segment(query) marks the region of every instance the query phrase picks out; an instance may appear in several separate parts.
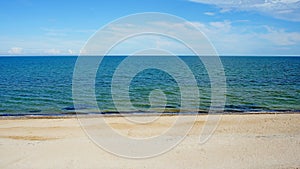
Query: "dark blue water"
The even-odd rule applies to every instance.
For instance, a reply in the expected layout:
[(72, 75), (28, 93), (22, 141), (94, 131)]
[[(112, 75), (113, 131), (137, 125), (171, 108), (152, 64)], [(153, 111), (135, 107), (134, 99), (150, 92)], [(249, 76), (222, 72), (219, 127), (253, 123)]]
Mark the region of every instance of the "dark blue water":
[[(77, 57), (0, 57), (0, 115), (52, 114), (58, 114), (73, 113), (74, 109), (72, 97), (72, 83), (73, 71)], [(220, 57), (225, 70), (227, 85), (226, 101), (225, 112), (255, 112), (300, 111), (300, 57), (244, 57)], [(155, 69), (146, 69), (135, 76), (132, 80), (129, 87), (131, 101), (134, 107), (142, 111), (150, 107), (149, 94), (156, 89), (161, 89), (164, 93), (167, 99), (166, 106), (166, 111), (171, 112), (177, 112), (180, 108), (180, 92), (179, 87), (175, 80), (168, 73)], [(111, 113), (116, 111), (111, 94), (111, 81), (115, 71), (118, 66), (126, 57), (117, 56), (119, 57), (105, 57), (99, 67), (96, 80), (96, 90), (95, 92), (99, 107), (102, 113)], [(201, 61), (196, 57), (188, 56), (190, 57), (179, 57), (189, 66), (196, 78), (201, 96), (201, 101), (197, 107), (200, 112), (207, 112), (210, 104), (210, 82), (206, 71)], [(95, 108), (88, 104), (80, 106), (83, 111), (95, 113)], [(168, 59), (165, 57), (154, 57), (159, 63), (159, 59)], [(177, 73), (181, 73), (180, 67)]]

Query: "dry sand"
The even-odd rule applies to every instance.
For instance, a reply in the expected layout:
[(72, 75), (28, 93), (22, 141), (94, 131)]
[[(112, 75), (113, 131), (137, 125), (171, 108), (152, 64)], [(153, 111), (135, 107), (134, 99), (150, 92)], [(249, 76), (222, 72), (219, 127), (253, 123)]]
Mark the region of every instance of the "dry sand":
[[(172, 168), (176, 169), (193, 168), (210, 168), (214, 169), (223, 168), (235, 168), (240, 169), (244, 168), (259, 169), (267, 168), (270, 169), (291, 169), (300, 168), (300, 114), (265, 114), (255, 115), (224, 115), (212, 137), (205, 144), (199, 144), (199, 135), (206, 119), (206, 115), (198, 116), (194, 126), (187, 136), (184, 141), (171, 150), (161, 155), (155, 157), (143, 159), (130, 159), (117, 156), (107, 152), (98, 147), (94, 142), (90, 140), (80, 126), (78, 121), (75, 117), (71, 118), (4, 118), (0, 119), (0, 168), (56, 168), (114, 168), (130, 169), (133, 168), (149, 168), (153, 169), (160, 168)], [(158, 135), (169, 126), (176, 116), (162, 116), (157, 124), (151, 124), (136, 125), (125, 121), (122, 117), (99, 117), (106, 119), (109, 125), (122, 135), (130, 137), (148, 137)], [(105, 139), (109, 139), (111, 131), (100, 127), (107, 124), (97, 123), (99, 131), (105, 133)], [(185, 123), (181, 123), (177, 126), (178, 134), (185, 125), (191, 125), (193, 121)], [(167, 137), (174, 138), (179, 136), (173, 134)]]

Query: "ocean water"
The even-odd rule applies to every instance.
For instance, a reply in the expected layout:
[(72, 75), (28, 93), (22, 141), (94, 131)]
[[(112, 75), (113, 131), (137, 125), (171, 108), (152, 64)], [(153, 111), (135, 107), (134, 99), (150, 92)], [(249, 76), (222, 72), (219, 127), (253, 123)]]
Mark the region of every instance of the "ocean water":
[[(65, 56), (25, 57), (0, 57), (0, 115), (59, 115), (75, 113), (72, 96), (72, 84), (73, 72), (77, 57)], [(233, 57), (221, 57), (221, 61), (224, 67), (227, 87), (226, 98), (225, 112), (300, 112), (300, 57), (257, 57), (235, 56)], [(146, 112), (150, 108), (151, 102), (160, 102), (165, 98), (155, 97), (153, 101), (148, 99), (151, 92), (158, 89), (162, 91), (166, 99), (164, 107), (157, 107), (157, 109), (165, 109), (165, 112), (177, 112), (180, 108), (180, 87), (175, 79), (166, 72), (155, 69), (146, 69), (135, 75), (130, 83), (128, 95), (133, 106), (140, 112)], [(98, 70), (95, 82), (95, 93), (98, 106), (101, 112), (94, 111), (98, 109), (88, 104), (79, 105), (81, 113), (117, 113), (111, 91), (111, 83), (114, 73), (126, 56), (114, 56), (112, 57), (104, 57)], [(205, 68), (201, 61), (197, 57), (191, 56), (182, 56), (180, 58), (191, 70), (197, 82), (198, 89), (200, 93), (200, 103), (196, 106), (199, 112), (207, 112), (210, 107), (210, 101), (211, 97), (210, 88), (210, 81)], [(152, 59), (159, 64), (167, 63), (160, 61), (168, 59), (168, 57), (156, 56)], [(180, 68), (174, 67), (180, 78), (186, 76)], [(116, 83), (124, 84), (121, 80)], [(126, 107), (122, 111), (127, 111)]]

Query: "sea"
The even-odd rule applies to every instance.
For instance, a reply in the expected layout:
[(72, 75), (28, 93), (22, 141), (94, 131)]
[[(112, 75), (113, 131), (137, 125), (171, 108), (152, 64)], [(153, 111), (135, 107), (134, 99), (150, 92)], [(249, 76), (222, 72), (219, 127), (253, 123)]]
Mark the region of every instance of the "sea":
[[(175, 71), (171, 74), (163, 70), (149, 68), (139, 72), (132, 78), (128, 90), (128, 95), (130, 98), (130, 102), (136, 111), (130, 111), (126, 109), (122, 110), (117, 109), (112, 96), (112, 81), (115, 73), (120, 65), (128, 56), (104, 56), (98, 68), (95, 80), (95, 96), (97, 103), (97, 107), (88, 103), (77, 105), (76, 110), (74, 105), (72, 91), (74, 70), (78, 56), (4, 56), (0, 58), (0, 116), (46, 115), (65, 115), (78, 113), (93, 114), (117, 114), (123, 111), (122, 113), (155, 113), (153, 110), (148, 112), (152, 102), (149, 96), (153, 90), (158, 90), (163, 92), (162, 98), (155, 98), (159, 101), (165, 99), (165, 105), (155, 110), (165, 110), (161, 113), (174, 113), (179, 112), (181, 105), (181, 98), (180, 87), (174, 77), (179, 76), (185, 77), (181, 67), (174, 67)], [(295, 113), (300, 112), (300, 57), (280, 56), (221, 56), (220, 59), (223, 66), (226, 79), (226, 87), (224, 113)], [(178, 58), (190, 69), (196, 81), (200, 99), (196, 113), (207, 113), (211, 107), (211, 88), (210, 79), (204, 64), (198, 56), (179, 56)], [(151, 59), (159, 64), (173, 64), (168, 62), (160, 62), (169, 58), (171, 56), (140, 56), (138, 60), (143, 60), (143, 57)], [(122, 80), (114, 82), (124, 84)]]

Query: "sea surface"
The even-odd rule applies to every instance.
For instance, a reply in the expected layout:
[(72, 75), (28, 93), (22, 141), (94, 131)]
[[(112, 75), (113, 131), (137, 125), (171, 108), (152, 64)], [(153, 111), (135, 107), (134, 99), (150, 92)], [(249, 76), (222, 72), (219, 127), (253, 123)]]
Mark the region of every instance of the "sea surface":
[[(20, 57), (14, 56), (9, 56), (5, 57), (0, 57), (0, 116), (29, 115), (62, 115), (75, 113), (72, 96), (72, 83), (73, 73), (77, 57), (73, 56), (44, 56), (36, 57), (24, 56)], [(226, 77), (226, 87), (227, 85), (225, 113), (270, 112), (300, 112), (300, 57), (273, 57), (225, 56), (220, 58), (223, 65)], [(169, 73), (156, 69), (146, 69), (135, 75), (130, 83), (129, 90), (130, 101), (137, 111), (142, 113), (147, 111), (151, 105), (149, 98), (151, 91), (159, 89), (163, 92), (166, 99), (165, 107), (159, 107), (170, 113), (176, 113), (180, 108), (180, 88), (176, 80)], [(111, 56), (104, 57), (98, 69), (95, 84), (95, 92), (98, 108), (93, 107), (88, 103), (79, 105), (80, 113), (117, 113), (118, 111), (115, 107), (111, 91), (111, 84), (114, 73), (126, 56)], [(210, 107), (211, 91), (210, 79), (204, 66), (199, 58), (194, 56), (181, 56), (180, 58), (189, 68), (192, 72), (197, 82), (197, 86), (200, 94), (200, 102), (197, 108), (199, 113), (204, 113), (208, 111)], [(160, 61), (168, 59), (168, 56), (153, 56), (153, 61), (162, 64), (168, 63)], [(185, 75), (180, 67), (174, 67), (179, 77)], [(154, 102), (159, 101), (165, 98), (157, 98)], [(116, 82), (121, 84), (125, 82), (120, 81)], [(120, 111), (128, 111), (125, 109)]]

